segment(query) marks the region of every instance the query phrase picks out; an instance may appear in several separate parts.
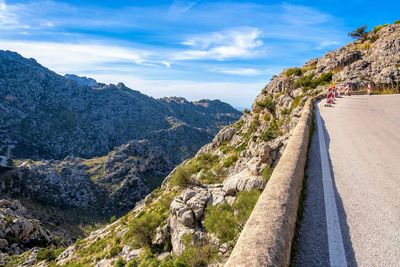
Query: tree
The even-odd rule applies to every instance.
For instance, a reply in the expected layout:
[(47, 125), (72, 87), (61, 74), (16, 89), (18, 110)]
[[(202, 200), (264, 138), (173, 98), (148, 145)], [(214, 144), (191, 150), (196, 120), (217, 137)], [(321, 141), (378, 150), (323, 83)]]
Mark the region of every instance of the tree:
[(351, 37), (355, 39), (359, 39), (365, 37), (365, 36), (368, 32), (365, 30), (369, 27), (367, 25), (363, 25), (365, 26), (362, 26), (356, 29), (349, 33), (347, 34)]

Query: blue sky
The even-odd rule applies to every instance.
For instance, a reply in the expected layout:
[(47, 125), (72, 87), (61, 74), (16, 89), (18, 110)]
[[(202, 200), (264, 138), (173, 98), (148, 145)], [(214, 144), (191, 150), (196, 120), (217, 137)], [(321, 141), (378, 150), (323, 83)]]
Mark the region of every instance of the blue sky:
[(274, 74), (278, 74), (284, 68), (301, 65), (310, 58), (317, 57), (350, 41), (346, 34), (356, 27), (366, 24), (371, 27), (400, 19), (400, 1), (369, 1), (359, 0), (337, 1), (199, 1), (183, 0), (155, 1), (151, 0), (113, 1), (76, 0), (66, 1), (0, 1), (0, 48), (20, 52), (23, 56), (36, 58), (43, 65), (61, 74), (70, 73), (92, 77), (101, 82), (110, 83), (124, 82), (128, 86), (154, 97), (181, 96), (194, 100), (203, 98), (220, 99), (238, 107), (249, 107), (255, 97)]

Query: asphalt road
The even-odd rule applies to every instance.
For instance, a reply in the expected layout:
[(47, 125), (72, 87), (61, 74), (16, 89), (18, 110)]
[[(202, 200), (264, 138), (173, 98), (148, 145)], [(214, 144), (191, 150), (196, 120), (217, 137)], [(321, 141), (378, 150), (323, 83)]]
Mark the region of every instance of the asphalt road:
[(316, 128), (312, 137), (306, 171), (304, 209), (294, 240), (293, 265), (299, 266), (400, 266), (400, 95), (384, 95), (382, 96), (352, 96), (339, 98), (333, 107), (324, 107), (325, 99), (320, 102), (315, 116)]

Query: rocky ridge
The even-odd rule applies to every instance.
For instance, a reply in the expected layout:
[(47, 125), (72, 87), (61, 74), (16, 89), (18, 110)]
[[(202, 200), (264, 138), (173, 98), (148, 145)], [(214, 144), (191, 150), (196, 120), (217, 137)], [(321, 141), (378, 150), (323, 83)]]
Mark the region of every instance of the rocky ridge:
[(155, 99), (127, 87), (123, 83), (106, 85), (89, 78), (84, 78), (73, 75), (60, 76), (37, 63), (34, 59), (27, 59), (14, 52), (0, 50), (0, 136), (0, 153), (4, 152), (4, 147), (12, 145), (12, 157), (18, 159), (62, 159), (69, 155), (85, 158), (90, 158), (105, 155), (114, 148), (130, 141), (147, 139), (157, 146), (164, 148), (171, 160), (176, 164), (193, 155), (201, 146), (210, 141), (220, 128), (237, 120), (242, 114), (230, 106), (220, 101), (205, 100), (194, 102), (175, 97), (160, 99)]
[(162, 187), (152, 192), (130, 212), (117, 221), (100, 230), (92, 232), (89, 237), (70, 246), (56, 259), (57, 264), (82, 264), (86, 266), (140, 265), (145, 266), (196, 266), (203, 265), (218, 266), (225, 262), (240, 232), (280, 156), (301, 114), (303, 105), (307, 99), (321, 92), (331, 83), (343, 84), (348, 83), (355, 89), (362, 89), (369, 83), (373, 83), (375, 88), (399, 90), (400, 68), (400, 24), (385, 26), (370, 33), (360, 40), (306, 63), (300, 68), (287, 69), (272, 79), (255, 100), (251, 112), (246, 112), (239, 121), (221, 130), (212, 142), (202, 147), (195, 157), (184, 162), (173, 170), (164, 181)]

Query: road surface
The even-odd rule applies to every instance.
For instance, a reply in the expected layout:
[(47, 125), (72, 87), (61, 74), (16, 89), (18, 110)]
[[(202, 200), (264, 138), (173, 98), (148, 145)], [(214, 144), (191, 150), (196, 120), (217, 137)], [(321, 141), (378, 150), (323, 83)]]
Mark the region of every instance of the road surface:
[(352, 96), (339, 98), (333, 107), (324, 107), (325, 100), (319, 103), (315, 113), (316, 126), (311, 142), (306, 172), (304, 211), (295, 235), (292, 263), (297, 266), (400, 266), (400, 95), (383, 95), (381, 96)]

